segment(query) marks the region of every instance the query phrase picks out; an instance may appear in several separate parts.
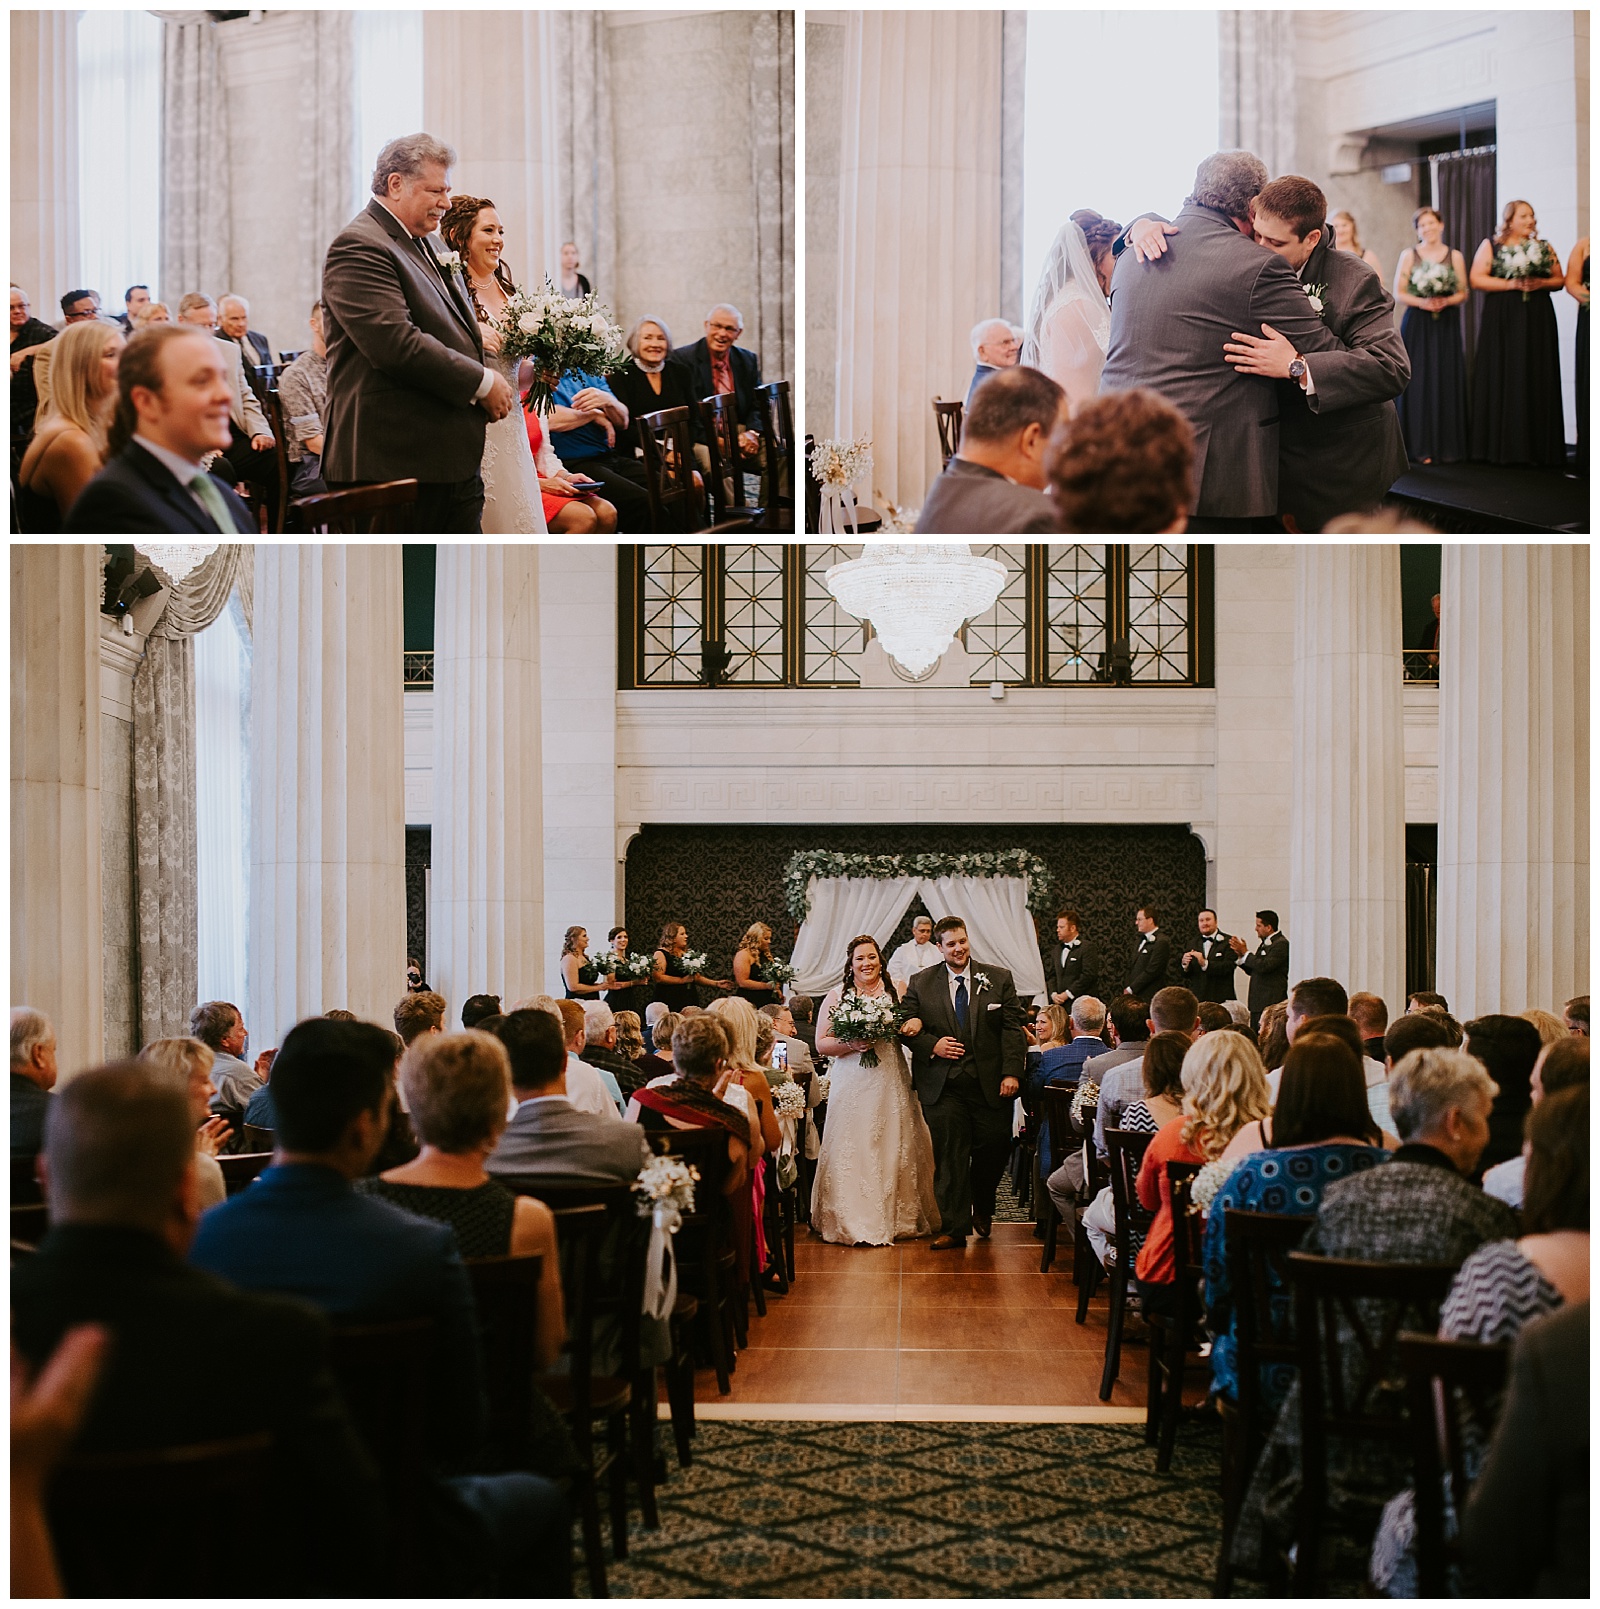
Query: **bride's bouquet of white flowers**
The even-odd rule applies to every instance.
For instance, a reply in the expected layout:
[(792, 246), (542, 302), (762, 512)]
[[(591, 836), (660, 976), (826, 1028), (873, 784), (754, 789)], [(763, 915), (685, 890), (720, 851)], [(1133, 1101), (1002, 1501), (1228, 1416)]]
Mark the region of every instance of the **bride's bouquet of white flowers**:
[[(1514, 244), (1502, 244), (1495, 249), (1491, 272), (1492, 276), (1510, 280), (1527, 280), (1553, 277), (1559, 270), (1559, 262), (1552, 246), (1542, 239), (1534, 238)], [(1525, 302), (1532, 293), (1525, 289), (1522, 293)]]
[(906, 1020), (904, 1012), (888, 993), (865, 995), (849, 988), (831, 1014), (830, 1031), (832, 1037), (845, 1042), (866, 1042), (867, 1048), (861, 1053), (860, 1066), (871, 1068), (880, 1064), (874, 1045), (893, 1040), (901, 1023)]
[(628, 361), (624, 331), (612, 321), (609, 311), (592, 293), (573, 300), (562, 296), (547, 276), (541, 289), (530, 291), (518, 288), (493, 324), (501, 338), (501, 357), (511, 362), (531, 360), (534, 370), (529, 396), (536, 408), (547, 404), (564, 374), (576, 370), (603, 377), (621, 370)]

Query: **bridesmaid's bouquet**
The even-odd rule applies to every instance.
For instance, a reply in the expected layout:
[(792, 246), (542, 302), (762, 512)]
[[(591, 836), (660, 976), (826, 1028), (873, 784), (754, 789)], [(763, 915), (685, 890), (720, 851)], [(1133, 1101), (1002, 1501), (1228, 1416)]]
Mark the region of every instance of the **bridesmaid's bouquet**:
[[(1419, 259), (1412, 269), (1408, 288), (1410, 293), (1420, 298), (1448, 297), (1456, 294), (1460, 288), (1458, 279), (1452, 264), (1447, 260), (1437, 263)], [(1440, 315), (1440, 310), (1432, 310), (1432, 316), (1436, 321)]]
[(621, 371), (629, 361), (623, 329), (612, 321), (609, 310), (591, 293), (575, 300), (564, 298), (546, 275), (542, 288), (535, 291), (515, 290), (494, 325), (501, 337), (501, 356), (511, 362), (531, 361), (534, 371), (529, 393), (530, 406), (542, 410), (549, 402), (563, 375), (576, 369), (600, 377)]
[(782, 989), (794, 982), (797, 973), (791, 964), (773, 958), (754, 970), (758, 981), (777, 985)]
[[(1496, 247), (1491, 272), (1493, 276), (1511, 280), (1526, 280), (1552, 277), (1559, 270), (1559, 263), (1553, 248), (1548, 242), (1537, 238), (1514, 244), (1504, 244)], [(1532, 293), (1524, 288), (1522, 293), (1524, 301), (1528, 300)]]
[(907, 1020), (906, 1012), (886, 993), (863, 996), (852, 989), (845, 992), (839, 1004), (831, 1013), (830, 1032), (832, 1037), (847, 1042), (864, 1041), (868, 1048), (861, 1053), (860, 1066), (871, 1068), (880, 1064), (874, 1045), (893, 1040), (900, 1025)]
[(636, 952), (629, 953), (608, 951), (591, 957), (592, 964), (600, 968), (601, 976), (614, 976), (620, 982), (634, 982), (648, 976), (654, 967), (652, 955)]
[(686, 951), (680, 959), (687, 970), (688, 975), (704, 974), (705, 970), (709, 963), (708, 953), (704, 952)]

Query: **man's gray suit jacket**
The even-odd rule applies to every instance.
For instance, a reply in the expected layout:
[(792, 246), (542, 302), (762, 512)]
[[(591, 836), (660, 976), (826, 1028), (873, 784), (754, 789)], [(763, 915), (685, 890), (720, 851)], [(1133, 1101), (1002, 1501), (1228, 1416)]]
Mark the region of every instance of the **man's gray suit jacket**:
[(1303, 353), (1332, 351), (1339, 343), (1311, 309), (1294, 271), (1280, 258), (1244, 235), (1221, 212), (1190, 203), (1178, 213), (1179, 234), (1169, 238), (1164, 256), (1141, 265), (1130, 251), (1120, 257), (1112, 280), (1110, 344), (1099, 387), (1102, 393), (1147, 386), (1183, 413), (1194, 431), (1197, 502), (1192, 512), (1211, 518), (1264, 518), (1278, 514), (1279, 400), (1274, 381), (1238, 373), (1225, 360), (1224, 347), (1236, 331), (1260, 336), (1262, 323), (1271, 324)]
[(915, 528), (918, 534), (973, 535), (1057, 532), (1059, 524), (1054, 503), (1042, 491), (1015, 483), (996, 471), (956, 456), (931, 486)]
[(484, 378), (484, 354), (476, 321), (458, 272), (434, 268), (422, 254), (434, 250), (426, 241), (416, 241), (375, 198), (330, 245), (323, 270), (328, 402), (322, 474), (329, 483), (413, 478), (429, 484), (469, 481), (480, 472), (488, 414), (473, 400)]
[(490, 1174), (555, 1184), (602, 1185), (633, 1182), (650, 1154), (644, 1130), (636, 1124), (579, 1111), (562, 1097), (527, 1102), (519, 1107), (484, 1166)]

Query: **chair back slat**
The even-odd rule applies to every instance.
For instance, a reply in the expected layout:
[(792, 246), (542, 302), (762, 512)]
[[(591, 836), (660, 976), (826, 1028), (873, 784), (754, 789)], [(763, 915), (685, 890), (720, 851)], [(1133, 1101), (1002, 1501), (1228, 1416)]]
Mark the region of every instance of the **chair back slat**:
[(42, 1200), (42, 1192), (36, 1176), (36, 1156), (14, 1156), (11, 1160), (11, 1205), (19, 1205), (36, 1203)]
[(755, 404), (764, 450), (760, 484), (760, 501), (767, 513), (767, 522), (773, 530), (792, 531), (794, 524), (794, 443), (790, 382), (783, 380), (764, 383), (755, 390)]
[(1204, 1217), (1191, 1200), (1192, 1187), (1202, 1164), (1170, 1161), (1165, 1164), (1173, 1221), (1173, 1246), (1176, 1277), (1185, 1292), (1194, 1290), (1204, 1274), (1202, 1254)]
[(1074, 1146), (1071, 1125), (1071, 1110), (1076, 1091), (1075, 1085), (1046, 1084), (1041, 1087), (1040, 1098), (1041, 1114), (1049, 1142), (1048, 1151), (1053, 1165), (1059, 1167)]
[(536, 1253), (465, 1259), (465, 1264), (473, 1292), (484, 1358), (486, 1390), (490, 1409), (490, 1443), (485, 1456), (490, 1467), (501, 1469), (525, 1468), (531, 1434), (539, 1316), (539, 1289), (544, 1257)]
[(947, 466), (959, 447), (964, 414), (964, 401), (945, 402), (937, 396), (932, 399), (943, 465)]
[(335, 535), (403, 532), (409, 529), (409, 519), (401, 512), (415, 506), (420, 483), (410, 478), (376, 483), (294, 499), (290, 507), (302, 531), (311, 534)]
[(694, 465), (693, 434), (689, 408), (681, 407), (660, 410), (639, 416), (638, 421), (653, 532), (659, 534), (681, 530), (698, 531), (706, 526), (704, 499), (693, 482)]
[(1134, 1235), (1148, 1230), (1154, 1215), (1141, 1206), (1137, 1194), (1137, 1179), (1144, 1156), (1153, 1135), (1147, 1132), (1128, 1132), (1115, 1128), (1104, 1130), (1107, 1143), (1115, 1223), (1115, 1240), (1118, 1258), (1124, 1267), (1131, 1269), (1135, 1248)]
[(700, 403), (706, 427), (706, 440), (710, 458), (711, 483), (710, 488), (714, 520), (718, 523), (744, 514), (747, 508), (742, 476), (739, 437), (741, 427), (735, 393), (716, 393), (702, 399)]
[(1225, 1250), (1234, 1305), (1239, 1408), (1244, 1419), (1251, 1463), (1267, 1433), (1261, 1386), (1261, 1370), (1270, 1364), (1297, 1365), (1299, 1355), (1294, 1336), (1293, 1309), (1289, 1294), (1288, 1253), (1299, 1245), (1312, 1221), (1311, 1216), (1260, 1213), (1227, 1208), (1224, 1230)]
[(272, 382), (262, 398), (275, 444), (275, 456), (278, 493), (275, 531), (280, 534), (284, 531), (287, 514), (290, 473), (290, 460), (288, 454), (285, 415), (274, 375)]
[(567, 1347), (573, 1404), (571, 1426), (581, 1448), (587, 1455), (592, 1443), (592, 1382), (600, 1250), (610, 1218), (609, 1208), (603, 1203), (555, 1209), (567, 1330)]
[(275, 1129), (248, 1124), (242, 1126), (243, 1141), (245, 1152), (251, 1154), (265, 1152), (269, 1153), (275, 1148)]

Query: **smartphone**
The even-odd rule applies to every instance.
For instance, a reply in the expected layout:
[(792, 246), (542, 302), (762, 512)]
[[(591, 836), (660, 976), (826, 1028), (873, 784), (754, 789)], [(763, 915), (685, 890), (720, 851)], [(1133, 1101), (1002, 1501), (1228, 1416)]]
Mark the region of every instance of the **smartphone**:
[(787, 1043), (786, 1039), (780, 1036), (775, 1038), (772, 1052), (774, 1070), (787, 1071), (789, 1066)]

